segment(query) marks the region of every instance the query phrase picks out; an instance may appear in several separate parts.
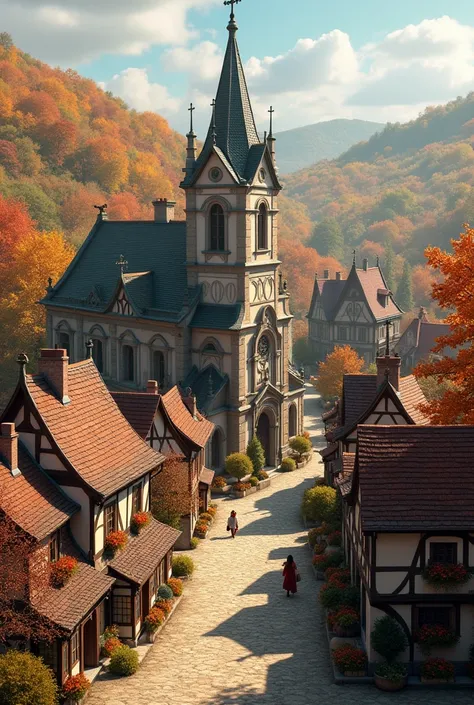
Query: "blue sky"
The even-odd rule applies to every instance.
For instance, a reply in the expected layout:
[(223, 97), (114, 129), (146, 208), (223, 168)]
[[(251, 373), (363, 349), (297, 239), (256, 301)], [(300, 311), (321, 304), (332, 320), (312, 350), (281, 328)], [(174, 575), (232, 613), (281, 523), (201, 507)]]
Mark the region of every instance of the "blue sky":
[[(258, 123), (264, 121), (269, 103), (275, 104), (277, 125), (284, 129), (337, 117), (354, 117), (379, 121), (412, 119), (428, 104), (443, 102), (474, 89), (474, 0), (399, 0), (395, 3), (382, 3), (378, 0), (341, 0), (334, 2), (315, 0), (244, 0), (235, 7), (240, 30), (238, 38)], [(220, 0), (113, 0), (15, 0), (0, 0), (0, 14), (3, 26), (21, 48), (50, 63), (74, 68), (123, 98), (132, 108), (154, 110), (166, 116), (175, 128), (185, 130), (187, 102), (192, 99), (197, 105), (197, 127), (204, 131), (208, 118), (210, 101), (214, 95), (227, 34), (225, 30), (229, 11)], [(30, 22), (24, 23), (25, 12), (29, 12)]]

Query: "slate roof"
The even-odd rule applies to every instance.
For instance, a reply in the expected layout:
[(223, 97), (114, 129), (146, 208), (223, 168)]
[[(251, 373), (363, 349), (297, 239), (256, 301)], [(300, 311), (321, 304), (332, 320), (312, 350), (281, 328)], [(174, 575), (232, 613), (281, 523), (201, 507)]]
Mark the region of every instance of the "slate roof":
[(178, 430), (191, 441), (199, 447), (204, 448), (214, 429), (214, 424), (198, 414), (194, 418), (183, 400), (180, 392), (177, 386), (175, 386), (162, 396), (162, 402), (165, 410), (171, 421)]
[(35, 539), (40, 541), (64, 524), (73, 514), (79, 510), (80, 506), (70, 499), (54, 481), (50, 479), (42, 469), (31, 457), (23, 445), (19, 442), (19, 467), (21, 474), (13, 477), (8, 467), (0, 460), (0, 505), (2, 510), (23, 530)]
[(343, 416), (342, 420), (344, 425), (349, 425), (357, 421), (360, 417), (368, 408), (374, 400), (377, 390), (377, 374), (345, 374), (343, 378)]
[(159, 401), (159, 395), (143, 392), (117, 392), (111, 391), (111, 395), (122, 413), (135, 431), (141, 438), (146, 439), (149, 433), (157, 408)]
[(173, 547), (181, 532), (152, 518), (149, 525), (141, 530), (139, 534), (130, 536), (127, 545), (113, 560), (108, 563), (108, 567), (118, 574), (139, 585), (143, 584), (150, 576), (169, 550)]
[(220, 305), (199, 303), (189, 326), (195, 328), (229, 330), (240, 330), (244, 313), (244, 306), (240, 303), (233, 305)]
[[(122, 278), (125, 290), (137, 310), (137, 315), (157, 320), (179, 320), (188, 293), (185, 264), (186, 258), (186, 222), (157, 223), (150, 221), (111, 221), (98, 219), (94, 227), (56, 287), (41, 302), (47, 305), (65, 306), (105, 313), (112, 301), (119, 281), (119, 270), (115, 263), (122, 254), (128, 262), (128, 270)], [(95, 293), (91, 300), (91, 292)]]
[[(421, 319), (418, 317), (412, 321), (398, 341), (395, 349), (403, 356), (411, 352), (415, 349), (416, 353), (417, 359), (421, 359), (426, 358), (436, 345), (436, 338), (450, 334), (450, 328), (449, 324), (443, 323), (430, 323), (429, 321)], [(449, 347), (444, 347), (440, 354), (454, 356), (456, 351)], [(415, 343), (403, 353), (408, 344), (407, 339), (411, 332)]]
[(227, 374), (222, 374), (214, 365), (210, 365), (201, 371), (194, 365), (191, 370), (181, 385), (183, 389), (190, 388), (196, 397), (197, 406), (201, 411), (205, 411), (216, 397), (228, 383), (229, 379)]
[(164, 459), (163, 455), (154, 450), (135, 432), (122, 414), (106, 387), (93, 361), (86, 360), (68, 366), (68, 391), (70, 403), (63, 406), (52, 391), (43, 375), (26, 375), (27, 388), (42, 418), (62, 452), (84, 481), (105, 498), (132, 481), (159, 466)]
[(78, 558), (78, 571), (71, 578), (64, 587), (58, 589), (49, 587), (35, 598), (32, 598), (32, 604), (37, 611), (68, 632), (72, 632), (75, 628), (110, 589), (115, 581), (113, 577), (97, 570), (87, 563), (70, 540), (63, 542), (64, 554)]
[(317, 282), (320, 294), (321, 302), (326, 319), (330, 321), (333, 317), (334, 312), (338, 304), (340, 296), (346, 284), (346, 280), (338, 280), (318, 279)]
[(328, 446), (320, 450), (319, 449), (319, 454), (324, 458), (328, 458), (338, 450), (338, 444), (336, 443), (329, 443)]
[(353, 484), (354, 491), (359, 483), (361, 498), (362, 531), (434, 531), (472, 530), (474, 523), (474, 485), (472, 481), (474, 450), (474, 426), (413, 426), (360, 426), (358, 430), (358, 444), (356, 466)]

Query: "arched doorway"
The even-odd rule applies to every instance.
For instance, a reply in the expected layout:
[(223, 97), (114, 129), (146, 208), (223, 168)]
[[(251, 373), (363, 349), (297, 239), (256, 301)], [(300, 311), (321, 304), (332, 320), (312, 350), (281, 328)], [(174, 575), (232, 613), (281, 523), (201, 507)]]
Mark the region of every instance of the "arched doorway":
[(271, 409), (269, 413), (264, 409), (260, 414), (257, 425), (256, 434), (262, 444), (265, 453), (266, 465), (274, 467), (277, 463), (276, 435), (277, 429), (277, 422)]
[(210, 467), (215, 470), (220, 468), (222, 464), (222, 434), (219, 428), (216, 428), (211, 439), (210, 446), (210, 451), (209, 456)]
[(297, 430), (297, 409), (295, 404), (292, 404), (289, 409), (289, 437), (291, 438), (297, 435), (298, 431)]

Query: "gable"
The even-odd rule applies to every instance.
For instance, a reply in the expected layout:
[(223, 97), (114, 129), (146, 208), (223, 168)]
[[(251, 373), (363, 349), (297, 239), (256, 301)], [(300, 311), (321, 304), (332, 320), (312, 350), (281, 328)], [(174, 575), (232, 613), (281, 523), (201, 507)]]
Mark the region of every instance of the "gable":
[[(253, 187), (271, 189), (280, 189), (281, 187), (278, 181), (269, 151), (265, 147), (263, 155), (257, 163), (257, 160), (254, 164), (247, 163), (247, 175), (251, 180), (251, 184)], [(252, 160), (249, 156), (249, 162)]]
[(111, 312), (119, 314), (125, 316), (133, 316), (134, 312), (132, 304), (122, 283), (119, 287), (110, 306), (108, 310)]
[(362, 292), (358, 292), (353, 288), (349, 293), (349, 297), (343, 300), (340, 304), (335, 317), (335, 321), (365, 324), (373, 324), (373, 319), (367, 305), (362, 297)]
[[(231, 183), (239, 183), (234, 173), (229, 164), (223, 155), (218, 155), (215, 149), (210, 152), (208, 159), (204, 161), (200, 171), (200, 173), (194, 184), (195, 187), (204, 186), (212, 186), (218, 188), (223, 185)], [(213, 180), (210, 174), (211, 170), (216, 168), (221, 170), (222, 176), (218, 181)]]

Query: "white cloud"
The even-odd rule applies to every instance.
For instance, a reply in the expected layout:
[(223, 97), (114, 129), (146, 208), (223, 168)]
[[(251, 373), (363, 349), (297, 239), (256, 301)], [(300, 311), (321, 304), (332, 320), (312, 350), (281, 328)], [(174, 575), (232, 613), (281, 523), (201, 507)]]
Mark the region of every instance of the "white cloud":
[(102, 87), (123, 98), (128, 105), (140, 111), (152, 111), (160, 113), (166, 117), (176, 114), (181, 105), (181, 100), (171, 96), (167, 88), (159, 83), (150, 82), (146, 69), (138, 68), (129, 68), (114, 76), (109, 82), (102, 83)]
[(209, 41), (203, 41), (196, 45), (190, 49), (183, 47), (178, 47), (168, 50), (163, 54), (162, 61), (165, 70), (170, 71), (188, 72), (192, 82), (205, 83), (212, 81), (217, 81), (222, 67), (223, 55), (222, 51), (216, 43)]

